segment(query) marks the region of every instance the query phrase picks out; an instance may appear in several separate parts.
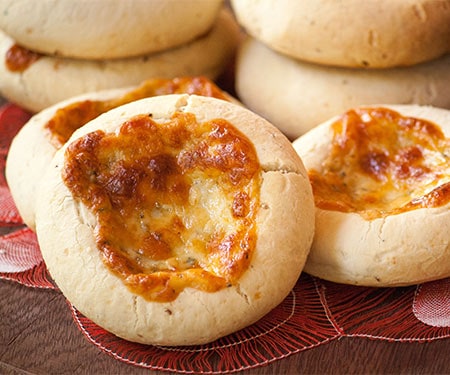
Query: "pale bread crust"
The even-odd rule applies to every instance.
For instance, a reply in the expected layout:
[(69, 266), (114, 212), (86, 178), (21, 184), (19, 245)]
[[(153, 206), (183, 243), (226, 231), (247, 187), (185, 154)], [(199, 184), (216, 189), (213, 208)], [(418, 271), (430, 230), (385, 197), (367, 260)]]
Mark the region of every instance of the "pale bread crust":
[(0, 63), (0, 93), (7, 99), (33, 112), (37, 112), (58, 102), (83, 93), (136, 85), (147, 79), (154, 78), (171, 78), (179, 76), (197, 76), (202, 75), (212, 79), (217, 78), (231, 63), (238, 44), (240, 40), (240, 31), (234, 19), (229, 11), (223, 10), (209, 33), (183, 46), (147, 56), (125, 59), (97, 61), (80, 60), (43, 56), (21, 73), (15, 73), (8, 70), (5, 64), (4, 57), (9, 48), (14, 44), (13, 40), (0, 31), (0, 55), (2, 59)]
[(437, 58), (450, 51), (450, 3), (446, 0), (404, 0), (400, 1), (384, 0), (370, 1), (350, 0), (343, 1), (327, 0), (231, 0), (238, 21), (250, 35), (263, 42), (271, 48), (294, 58), (331, 66), (352, 67), (386, 68), (412, 65)]
[(93, 217), (82, 204), (76, 203), (60, 177), (64, 148), (57, 152), (40, 186), (36, 215), (37, 233), (43, 256), (50, 273), (68, 300), (85, 315), (101, 326), (119, 336), (132, 341), (162, 345), (188, 345), (206, 343), (252, 324), (280, 303), (288, 294), (298, 279), (309, 251), (314, 229), (314, 207), (311, 188), (303, 164), (290, 143), (277, 129), (255, 114), (235, 104), (212, 98), (184, 95), (169, 95), (140, 100), (115, 109), (100, 116), (75, 132), (71, 140), (97, 128), (112, 132), (119, 127), (125, 119), (137, 114), (152, 112), (154, 121), (167, 121), (175, 109), (194, 113), (200, 122), (215, 118), (224, 118), (229, 121), (253, 141), (264, 172), (260, 197), (261, 203), (257, 218), (257, 246), (249, 268), (240, 279), (238, 285), (212, 293), (206, 293), (191, 289), (184, 290), (175, 301), (166, 303), (147, 302), (140, 296), (131, 294), (121, 281), (107, 270), (101, 260), (93, 238)]
[[(359, 214), (325, 210), (316, 207), (316, 229), (313, 244), (304, 270), (312, 275), (339, 283), (380, 287), (402, 286), (420, 283), (443, 278), (450, 276), (450, 203), (436, 208), (423, 208), (372, 220), (364, 220)], [(320, 171), (322, 162), (326, 156), (331, 139), (330, 124), (337, 119), (332, 118), (294, 141), (293, 144), (308, 170), (313, 169)], [(440, 126), (447, 138), (450, 138), (450, 111), (427, 106), (403, 105), (405, 106), (379, 105), (397, 111), (404, 116), (421, 118), (435, 123)]]
[(241, 101), (251, 109), (269, 120), (290, 138), (294, 139), (327, 119), (355, 106), (383, 103), (428, 105), (450, 109), (450, 55), (434, 61), (410, 67), (377, 70), (334, 68), (296, 61), (273, 51), (254, 39), (249, 37), (239, 48), (236, 66), (236, 91)]
[(191, 0), (187, 1), (171, 0), (160, 1), (152, 0), (96, 0), (90, 1), (68, 0), (63, 1), (53, 0), (0, 0), (0, 28), (19, 44), (34, 51), (54, 56), (100, 60), (122, 58), (145, 55), (176, 47), (193, 40), (208, 31), (213, 25), (223, 2), (222, 0)]

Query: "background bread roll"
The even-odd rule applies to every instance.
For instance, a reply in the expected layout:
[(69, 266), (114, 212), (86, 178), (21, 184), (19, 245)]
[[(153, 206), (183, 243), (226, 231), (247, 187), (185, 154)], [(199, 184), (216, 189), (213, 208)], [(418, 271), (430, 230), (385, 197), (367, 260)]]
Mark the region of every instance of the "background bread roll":
[[(402, 286), (421, 283), (450, 276), (450, 202), (448, 198), (448, 186), (450, 182), (450, 171), (447, 167), (437, 186), (447, 186), (447, 192), (443, 191), (444, 204), (436, 207), (418, 208), (403, 212), (371, 219), (365, 218), (358, 212), (345, 212), (320, 208), (316, 206), (316, 229), (313, 244), (304, 271), (321, 278), (341, 283), (379, 287), (394, 286)], [(324, 160), (328, 156), (333, 133), (329, 127), (338, 117), (334, 117), (293, 141), (293, 145), (303, 160), (308, 171), (315, 170), (320, 173)], [(446, 137), (447, 151), (450, 151), (450, 111), (426, 106), (406, 105), (402, 106), (384, 105), (379, 107), (394, 109), (404, 116), (424, 119), (438, 125)], [(448, 161), (450, 153), (440, 155)]]
[(56, 152), (68, 138), (72, 132), (83, 125), (91, 119), (112, 108), (141, 98), (174, 93), (185, 93), (218, 97), (223, 99), (237, 102), (233, 97), (221, 90), (211, 81), (203, 77), (180, 77), (172, 79), (153, 79), (145, 81), (140, 85), (127, 88), (106, 90), (84, 94), (63, 101), (45, 109), (33, 116), (20, 130), (13, 140), (9, 149), (5, 173), (9, 187), (15, 203), (24, 222), (30, 229), (35, 230), (35, 203), (38, 185), (47, 167)]
[(146, 55), (179, 46), (201, 36), (212, 28), (223, 2), (222, 0), (126, 0), (91, 0), (87, 1), (69, 0), (0, 0), (0, 28), (20, 45), (37, 52), (64, 57), (101, 60), (132, 57)]
[(58, 148), (51, 141), (50, 135), (45, 127), (58, 110), (58, 109), (66, 107), (73, 103), (85, 100), (105, 100), (117, 98), (126, 93), (128, 89), (123, 89), (114, 89), (100, 92), (84, 94), (67, 100), (47, 108), (34, 116), (24, 125), (13, 140), (9, 150), (5, 172), (9, 188), (14, 199), (15, 204), (25, 224), (34, 231), (35, 227), (35, 207), (37, 191), (37, 187), (45, 171)]
[(149, 55), (131, 58), (99, 61), (62, 58), (43, 55), (22, 71), (10, 71), (5, 62), (5, 57), (9, 50), (16, 42), (0, 31), (0, 56), (4, 56), (0, 65), (0, 93), (8, 100), (16, 103), (33, 112), (37, 112), (56, 103), (77, 95), (90, 92), (136, 85), (147, 79), (154, 78), (171, 78), (179, 76), (190, 76), (203, 75), (213, 79), (217, 78), (232, 62), (236, 48), (240, 39), (239, 29), (230, 12), (223, 10), (220, 14), (211, 31), (191, 42), (176, 48)]
[(273, 126), (255, 114), (237, 105), (219, 99), (184, 95), (169, 95), (140, 100), (107, 112), (77, 131), (65, 147), (81, 136), (99, 128), (112, 133), (126, 120), (136, 115), (151, 113), (153, 121), (162, 122), (168, 121), (174, 111), (193, 113), (200, 123), (214, 119), (225, 119), (242, 132), (254, 145), (262, 170), (262, 182), (256, 220), (257, 236), (256, 249), (252, 256), (250, 266), (235, 284), (211, 294), (187, 288), (172, 302), (149, 302), (139, 295), (131, 293), (118, 277), (114, 276), (103, 264), (95, 244), (93, 215), (81, 204), (75, 200), (61, 178), (61, 169), (64, 163), (64, 147), (56, 154), (41, 185), (37, 208), (37, 235), (46, 264), (52, 276), (69, 301), (84, 314), (102, 327), (126, 339), (150, 344), (171, 345), (188, 345), (208, 342), (242, 328), (256, 321), (281, 302), (297, 281), (307, 255), (314, 231), (314, 209), (310, 187), (303, 165), (288, 140)]
[(231, 0), (232, 5), (238, 20), (248, 33), (271, 48), (290, 57), (319, 64), (346, 67), (386, 68), (412, 65), (437, 58), (450, 51), (450, 3), (446, 0), (371, 0), (367, 1), (353, 0), (336, 1), (332, 0)]
[(433, 61), (410, 67), (374, 70), (360, 69), (333, 68), (294, 60), (272, 50), (253, 38), (248, 38), (239, 48), (236, 66), (236, 93), (245, 105), (270, 121), (290, 138), (294, 139), (320, 123), (352, 107), (381, 103), (430, 105), (450, 109), (450, 54)]

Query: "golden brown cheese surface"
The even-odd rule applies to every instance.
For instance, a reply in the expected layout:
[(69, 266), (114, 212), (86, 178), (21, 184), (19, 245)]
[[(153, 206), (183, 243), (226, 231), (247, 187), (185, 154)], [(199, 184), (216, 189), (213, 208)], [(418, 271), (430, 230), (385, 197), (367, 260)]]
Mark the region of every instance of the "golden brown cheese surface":
[(88, 134), (71, 143), (66, 150), (63, 180), (75, 198), (83, 203), (96, 217), (95, 237), (97, 246), (107, 267), (115, 274), (134, 292), (154, 301), (171, 301), (186, 287), (212, 292), (236, 283), (248, 267), (256, 244), (256, 217), (259, 200), (261, 169), (253, 143), (224, 118), (198, 123), (194, 114), (178, 112), (167, 122), (158, 124), (148, 115), (137, 116), (127, 121), (114, 133), (106, 133), (100, 130)]
[(229, 100), (221, 89), (208, 79), (200, 76), (201, 77), (182, 77), (170, 79), (149, 79), (135, 89), (131, 90), (119, 98), (108, 100), (86, 100), (73, 103), (65, 107), (58, 109), (53, 117), (45, 124), (45, 128), (54, 146), (60, 148), (70, 137), (75, 130), (101, 114), (116, 107), (142, 98), (162, 95), (183, 93), (214, 97), (224, 100)]
[(332, 124), (333, 138), (327, 158), (324, 160), (321, 171), (311, 170), (309, 174), (314, 193), (316, 206), (326, 210), (335, 210), (345, 212), (357, 212), (367, 219), (382, 217), (424, 207), (437, 207), (450, 202), (450, 141), (436, 124), (420, 119), (405, 117), (392, 110), (383, 108), (360, 109), (348, 111), (337, 121)]

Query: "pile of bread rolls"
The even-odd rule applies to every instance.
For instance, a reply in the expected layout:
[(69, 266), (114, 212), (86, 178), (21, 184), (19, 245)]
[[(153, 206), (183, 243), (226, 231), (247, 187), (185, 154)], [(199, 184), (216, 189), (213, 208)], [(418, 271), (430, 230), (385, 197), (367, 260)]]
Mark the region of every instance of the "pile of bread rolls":
[(237, 19), (249, 36), (240, 48), (236, 66), (236, 90), (243, 103), (275, 124), (292, 140), (325, 120), (352, 107), (378, 103), (431, 105), (443, 108), (450, 108), (450, 23), (450, 2), (443, 0), (368, 1), (348, 0), (344, 1), (322, 0), (262, 0), (258, 1), (230, 0)]
[(37, 112), (65, 99), (88, 92), (136, 85), (149, 78), (172, 78), (177, 76), (200, 75), (213, 79), (219, 76), (230, 63), (236, 49), (239, 38), (239, 29), (230, 11), (223, 6), (223, 0), (193, 0), (179, 1), (103, 0), (90, 2), (46, 0), (30, 2), (26, 0), (0, 0), (0, 77), (0, 94), (5, 98), (33, 112)]
[[(281, 302), (296, 283), (301, 272), (336, 282), (370, 286), (402, 286), (450, 276), (450, 167), (450, 89), (450, 2), (446, 0), (361, 1), (353, 0), (230, 0), (236, 18), (221, 0), (142, 0), (54, 1), (0, 0), (0, 95), (36, 113), (12, 141), (5, 174), (23, 220), (36, 233), (50, 274), (71, 303), (93, 321), (119, 336), (136, 342), (161, 345), (189, 345), (206, 343), (254, 323)], [(88, 185), (112, 191), (113, 206), (126, 195), (132, 214), (116, 220), (146, 234), (148, 221), (164, 212), (188, 214), (163, 226), (143, 240), (165, 244), (161, 233), (169, 233), (182, 244), (176, 256), (148, 261), (142, 257), (144, 247), (131, 251), (126, 240), (114, 256), (131, 255), (137, 271), (113, 272), (104, 263), (111, 240), (98, 241), (99, 222), (113, 210), (107, 205), (91, 211), (88, 192), (75, 197), (76, 189), (65, 181), (77, 176), (80, 168), (66, 169), (67, 159), (77, 166), (79, 156), (87, 166), (110, 166), (102, 172), (87, 168)], [(408, 174), (415, 195), (401, 195), (411, 207), (401, 208), (388, 201), (388, 211), (370, 207), (376, 214), (367, 219), (358, 208), (345, 211), (318, 207), (311, 173), (339, 178), (335, 191), (346, 183), (345, 176), (356, 186), (351, 193), (375, 189), (370, 201), (389, 199), (396, 181), (380, 190), (369, 174), (402, 178), (388, 168)], [(200, 167), (192, 173), (192, 188), (187, 189), (190, 212), (177, 200), (134, 207), (134, 194), (123, 193), (143, 176), (158, 176), (168, 172), (167, 155), (177, 161), (190, 154)], [(186, 256), (183, 245), (203, 243), (206, 213), (211, 213), (213, 228), (254, 229), (237, 248), (248, 253), (231, 254), (230, 245), (240, 232), (229, 232), (223, 243), (212, 229), (208, 244), (243, 262), (230, 263), (224, 269), (245, 269), (237, 279), (223, 278), (221, 289), (206, 288), (210, 268), (216, 270), (216, 258), (226, 265), (225, 254), (208, 259)], [(181, 81), (164, 82), (163, 78), (200, 75), (214, 79), (228, 67), (238, 46), (235, 72), (236, 92), (248, 109), (207, 82), (196, 80), (192, 86), (198, 89), (202, 83), (211, 96), (194, 90), (173, 90)], [(176, 270), (179, 274), (166, 283), (163, 292), (173, 287), (174, 299), (151, 299), (121, 279), (143, 280), (151, 286), (151, 274)], [(164, 149), (150, 149), (159, 142), (143, 142), (136, 131), (123, 149), (101, 149), (105, 143), (140, 128), (160, 130), (160, 142), (169, 145)], [(239, 191), (223, 191), (223, 168), (234, 185), (236, 173), (253, 160), (256, 166), (249, 184)], [(352, 145), (365, 140), (363, 162), (338, 148), (345, 139)], [(211, 125), (211, 136), (181, 139), (191, 121), (199, 130)], [(386, 123), (401, 142), (370, 139), (370, 132), (384, 135)], [(205, 175), (201, 155), (223, 166)], [(70, 134), (56, 146), (49, 134), (61, 128)], [(174, 197), (182, 184), (166, 185)], [(241, 44), (239, 23), (249, 35)], [(192, 230), (181, 237), (180, 227)], [(347, 147), (359, 157), (360, 149)], [(135, 154), (136, 145), (146, 152)], [(231, 169), (238, 158), (243, 164)], [(180, 132), (172, 132), (177, 120)], [(345, 133), (355, 128), (366, 132)], [(159, 84), (171, 90), (154, 89)], [(137, 154), (140, 170), (134, 165)]]

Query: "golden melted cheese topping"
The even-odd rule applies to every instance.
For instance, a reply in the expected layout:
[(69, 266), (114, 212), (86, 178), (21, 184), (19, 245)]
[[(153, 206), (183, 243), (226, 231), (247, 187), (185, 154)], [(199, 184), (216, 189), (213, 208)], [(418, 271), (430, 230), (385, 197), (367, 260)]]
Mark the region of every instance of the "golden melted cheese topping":
[(418, 208), (442, 206), (450, 201), (450, 139), (446, 137), (438, 126), (426, 120), (402, 116), (395, 111), (383, 108), (349, 110), (339, 120), (332, 124), (333, 138), (328, 155), (323, 162), (321, 171), (311, 170), (309, 173), (314, 193), (316, 206), (326, 210), (335, 210), (345, 212), (357, 212), (367, 219), (371, 219), (399, 213)]
[(121, 105), (143, 98), (161, 95), (186, 93), (212, 97), (224, 100), (229, 100), (224, 92), (211, 81), (204, 77), (183, 77), (171, 79), (150, 79), (144, 82), (138, 87), (129, 91), (120, 97), (108, 100), (86, 100), (73, 103), (57, 110), (54, 115), (44, 126), (53, 145), (58, 149), (69, 139), (73, 132), (91, 120), (103, 113)]
[(167, 123), (157, 123), (148, 115), (137, 116), (124, 123), (116, 133), (92, 132), (71, 143), (66, 150), (63, 180), (75, 198), (83, 203), (96, 217), (95, 239), (104, 263), (115, 274), (120, 277), (130, 290), (152, 301), (172, 301), (186, 287), (213, 292), (236, 283), (248, 267), (256, 244), (256, 217), (259, 200), (261, 169), (253, 144), (230, 123), (223, 119), (217, 119), (199, 124), (193, 114), (178, 112)]

